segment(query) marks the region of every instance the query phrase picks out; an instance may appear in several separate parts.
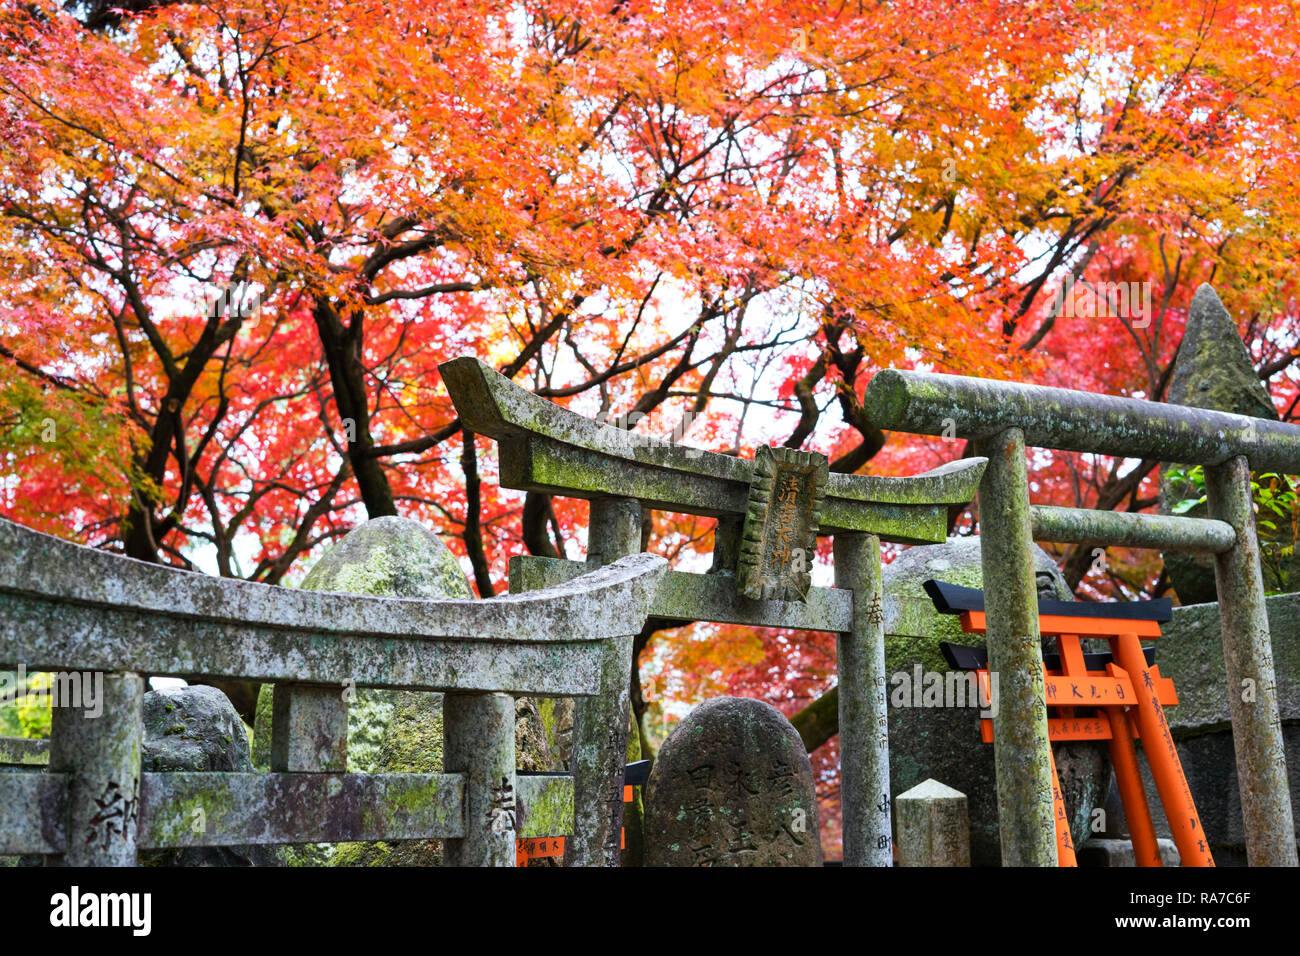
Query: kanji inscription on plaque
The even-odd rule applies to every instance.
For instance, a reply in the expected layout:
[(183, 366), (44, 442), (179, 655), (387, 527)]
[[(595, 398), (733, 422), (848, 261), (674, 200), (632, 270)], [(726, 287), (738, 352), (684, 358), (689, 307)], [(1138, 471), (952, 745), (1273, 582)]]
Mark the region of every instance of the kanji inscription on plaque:
[(805, 601), (811, 582), (811, 569), (815, 552), (820, 510), (827, 486), (828, 464), (824, 455), (787, 448), (759, 447), (755, 459), (738, 563), (737, 587), (742, 595), (754, 599)]

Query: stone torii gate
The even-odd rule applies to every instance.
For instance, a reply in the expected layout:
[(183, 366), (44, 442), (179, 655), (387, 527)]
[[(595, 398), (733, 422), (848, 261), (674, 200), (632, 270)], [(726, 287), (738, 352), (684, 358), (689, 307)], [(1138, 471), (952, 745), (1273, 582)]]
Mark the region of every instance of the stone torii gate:
[[(1034, 540), (1213, 553), (1228, 696), (1249, 866), (1297, 866), (1297, 851), (1251, 487), (1251, 471), (1300, 473), (1300, 426), (1225, 413), (1083, 392), (949, 375), (886, 369), (874, 375), (865, 398), (877, 427), (920, 434), (949, 435), (972, 440), (989, 461), (979, 493), (981, 559), (984, 572), (989, 667), (1000, 674), (999, 719), (994, 721), (994, 746), (1003, 864), (1055, 866), (1057, 862), (1052, 800), (1052, 775), (1032, 547)], [(1030, 505), (1026, 446), (1204, 466), (1209, 518), (1193, 518)], [(1223, 308), (1212, 289), (1202, 285), (1192, 308)], [(1247, 685), (1256, 691), (1252, 700), (1242, 691)]]
[[(891, 841), (883, 598), (881, 583), (880, 541), (917, 544), (945, 541), (949, 506), (970, 502), (985, 470), (986, 458), (971, 458), (911, 477), (829, 474), (823, 456), (784, 449), (761, 449), (756, 462), (690, 448), (584, 418), (525, 390), (473, 357), (462, 357), (439, 366), (465, 430), (497, 440), (503, 487), (591, 500), (587, 562), (523, 556), (511, 559), (510, 589), (517, 592), (552, 586), (641, 549), (642, 508), (717, 517), (713, 565), (707, 574), (669, 570), (651, 606), (650, 619), (664, 627), (702, 621), (835, 632), (837, 636), (844, 865), (891, 865)], [(633, 637), (608, 643), (599, 695), (577, 701), (574, 729), (577, 764), (573, 769), (576, 833), (566, 846), (566, 864), (618, 864)], [(772, 569), (773, 551), (786, 551), (792, 541), (812, 543), (815, 535), (833, 535), (835, 588), (810, 588), (805, 568), (784, 577)], [(788, 498), (791, 532), (767, 519), (777, 517), (778, 497)]]
[[(483, 600), (394, 598), (303, 590), (210, 576), (142, 562), (66, 542), (0, 519), (0, 665), (50, 672), (53, 708), (47, 772), (0, 772), (0, 855), (43, 854), (50, 865), (135, 866), (138, 849), (442, 838), (444, 864), (514, 866), (515, 839), (571, 832), (570, 781), (565, 775), (516, 776), (514, 695), (568, 696), (600, 693), (605, 642), (640, 630), (667, 562), (653, 555), (630, 556), (548, 591)], [(144, 771), (142, 709), (147, 677), (153, 675), (275, 682), (269, 772)], [(348, 708), (356, 686), (444, 692), (443, 773), (346, 773)], [(0, 764), (43, 764), (35, 741), (0, 739)]]

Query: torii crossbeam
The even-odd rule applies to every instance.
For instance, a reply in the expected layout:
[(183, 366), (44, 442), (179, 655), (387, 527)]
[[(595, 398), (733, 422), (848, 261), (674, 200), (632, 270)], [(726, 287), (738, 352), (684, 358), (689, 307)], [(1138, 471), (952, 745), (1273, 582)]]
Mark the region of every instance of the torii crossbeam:
[[(837, 636), (844, 864), (889, 866), (892, 859), (880, 542), (935, 543), (946, 540), (948, 508), (972, 500), (987, 460), (973, 457), (910, 477), (825, 474), (810, 506), (812, 533), (834, 536), (835, 588), (807, 588), (804, 601), (746, 597), (738, 583), (744, 567), (740, 554), (762, 546), (746, 525), (767, 507), (754, 497), (756, 462), (657, 439), (586, 418), (521, 388), (474, 357), (463, 357), (439, 366), (464, 428), (499, 442), (502, 486), (592, 500), (587, 563), (532, 557), (513, 558), (510, 573), (513, 592), (544, 587), (641, 549), (642, 508), (717, 517), (713, 566), (706, 575), (670, 570), (652, 603), (651, 620), (665, 627), (699, 620), (836, 632)], [(600, 696), (579, 701), (574, 732), (598, 758), (593, 764), (574, 768), (577, 832), (566, 848), (566, 864), (584, 863), (599, 857), (608, 865), (618, 865), (631, 660), (631, 640), (612, 650), (605, 671), (608, 682)], [(819, 457), (800, 452), (799, 468), (812, 469)]]

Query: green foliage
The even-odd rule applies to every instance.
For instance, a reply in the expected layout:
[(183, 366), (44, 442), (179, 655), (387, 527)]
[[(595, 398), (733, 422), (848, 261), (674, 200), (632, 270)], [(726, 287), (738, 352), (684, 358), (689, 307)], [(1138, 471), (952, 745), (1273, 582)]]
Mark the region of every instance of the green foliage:
[[(44, 739), (49, 737), (52, 717), (49, 701), (50, 675), (44, 673), (28, 674), (23, 687), (14, 693), (16, 701), (0, 706), (0, 736)], [(13, 686), (17, 676), (11, 674), (5, 686)]]
[(0, 737), (23, 737), (22, 724), (18, 717), (17, 708), (11, 705), (0, 706)]
[(1203, 466), (1197, 465), (1190, 468), (1175, 467), (1166, 471), (1166, 477), (1173, 486), (1181, 489), (1185, 494), (1190, 491), (1197, 492), (1196, 496), (1189, 496), (1181, 499), (1172, 505), (1171, 512), (1175, 515), (1183, 515), (1195, 508), (1206, 503), (1207, 499), (1205, 491)]
[[(68, 483), (88, 482), (97, 488), (109, 474), (125, 481), (153, 499), (161, 499), (162, 490), (137, 471), (130, 459), (129, 448), (123, 439), (128, 424), (120, 414), (90, 397), (71, 391), (52, 392), (40, 383), (14, 376), (0, 383), (0, 443), (13, 458), (10, 464), (43, 455), (56, 459)], [(147, 437), (136, 436), (135, 440), (144, 450), (148, 447)]]
[[(1261, 556), (1266, 582), (1275, 582), (1276, 586), (1268, 589), (1269, 594), (1289, 591), (1289, 571), (1300, 529), (1300, 496), (1295, 488), (1299, 478), (1270, 472), (1252, 476), (1251, 486), (1258, 531), (1261, 541)], [(1190, 468), (1172, 468), (1166, 474), (1167, 480), (1185, 496), (1171, 506), (1172, 514), (1183, 515), (1206, 503), (1204, 467), (1198, 465)]]

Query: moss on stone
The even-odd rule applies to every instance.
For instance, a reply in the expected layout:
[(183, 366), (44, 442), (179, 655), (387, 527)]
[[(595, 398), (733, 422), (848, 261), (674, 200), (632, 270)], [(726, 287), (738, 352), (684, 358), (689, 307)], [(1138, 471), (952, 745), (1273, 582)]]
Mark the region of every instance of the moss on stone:
[(363, 688), (356, 691), (356, 696), (349, 704), (347, 763), (349, 772), (360, 773), (381, 773), (380, 754), (385, 734), (391, 722), (399, 692), (379, 689)]
[[(943, 545), (915, 547), (907, 550), (883, 569), (882, 582), (887, 601), (896, 614), (889, 622), (885, 639), (887, 671), (891, 673), (909, 669), (919, 662), (926, 670), (947, 671), (948, 666), (937, 645), (942, 641), (964, 644), (982, 643), (981, 638), (963, 633), (959, 616), (938, 614), (923, 587), (924, 580), (932, 578), (964, 587), (983, 589), (979, 537), (954, 537)], [(1072, 601), (1073, 596), (1053, 560), (1039, 548), (1034, 548), (1035, 568), (1044, 587), (1050, 587), (1052, 598)]]
[(565, 761), (568, 742), (567, 738), (572, 729), (572, 699), (544, 698), (534, 698), (535, 707), (543, 729), (548, 752), (561, 761)]
[(571, 829), (574, 817), (573, 792), (571, 785), (563, 778), (539, 778), (550, 781), (526, 807), (528, 832), (542, 836), (562, 834)]
[(270, 770), (271, 730), (272, 724), (273, 684), (263, 683), (259, 690), (251, 744), (252, 761), (255, 769), (265, 772)]
[(331, 855), (334, 848), (338, 846), (348, 846), (352, 844), (298, 844), (283, 846), (282, 851), (285, 865), (292, 867), (317, 867), (331, 865)]
[(441, 694), (403, 691), (396, 694), (392, 714), (379, 747), (375, 772), (391, 773), (402, 772), (442, 773), (443, 718)]
[(390, 517), (374, 519), (359, 526), (326, 553), (309, 572), (302, 585), (303, 589), (396, 597), (446, 598), (473, 598), (473, 593), (456, 558), (435, 534), (414, 521)]
[(529, 771), (547, 771), (555, 768), (559, 753), (552, 747), (552, 740), (541, 713), (540, 698), (520, 697), (515, 700), (515, 721), (516, 765), (518, 769)]
[[(167, 806), (167, 819), (171, 825), (162, 827), (151, 835), (164, 845), (183, 845), (195, 824), (220, 819), (234, 811), (235, 807), (231, 794), (227, 791), (211, 788), (199, 790), (185, 798), (180, 798)], [(163, 858), (174, 862), (175, 851), (141, 853), (143, 863), (148, 866), (151, 858)]]
[[(325, 553), (302, 582), (305, 589), (394, 597), (423, 598), (470, 598), (474, 595), (455, 557), (436, 535), (410, 519), (384, 517), (361, 524)], [(348, 770), (361, 773), (442, 772), (442, 694), (361, 688), (349, 704)], [(322, 844), (293, 848), (291, 864), (344, 866), (437, 865), (441, 858), (439, 841), (414, 840), (407, 841)], [(269, 755), (270, 733), (269, 694), (263, 719), (263, 700), (259, 697), (258, 732), (265, 734), (265, 752)]]
[(365, 866), (385, 866), (392, 865), (393, 851), (391, 845), (383, 842), (370, 842), (366, 843), (341, 843), (334, 846), (329, 858), (329, 865), (342, 867)]

